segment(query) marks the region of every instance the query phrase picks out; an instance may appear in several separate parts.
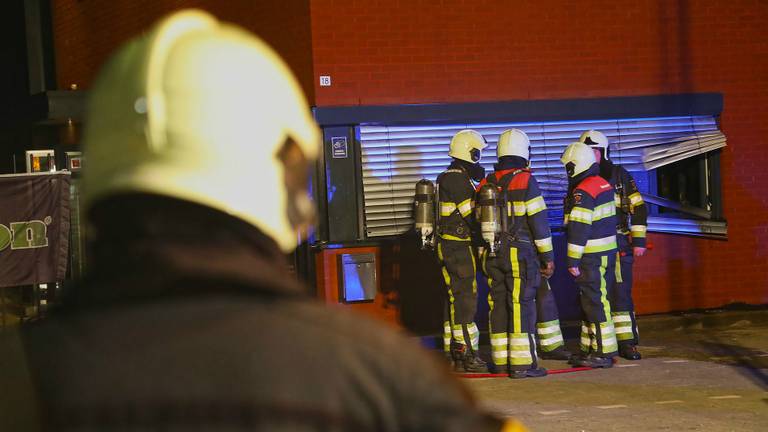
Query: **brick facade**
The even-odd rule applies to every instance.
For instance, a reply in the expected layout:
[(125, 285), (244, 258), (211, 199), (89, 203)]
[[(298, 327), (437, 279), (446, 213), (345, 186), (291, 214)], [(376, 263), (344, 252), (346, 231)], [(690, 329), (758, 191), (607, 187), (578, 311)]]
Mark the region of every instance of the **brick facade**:
[[(595, 1), (389, 0), (236, 1), (112, 0), (107, 7), (98, 7), (96, 0), (52, 0), (59, 83), (63, 88), (74, 82), (86, 87), (110, 50), (161, 15), (180, 6), (198, 6), (256, 32), (277, 48), (297, 73), (315, 106), (326, 106), (569, 98), (701, 92), (722, 92), (726, 101), (720, 124), (729, 141), (722, 158), (723, 195), (730, 240), (720, 241), (654, 234), (649, 237), (655, 248), (636, 265), (637, 279), (635, 294), (638, 312), (647, 313), (717, 306), (731, 302), (768, 303), (768, 156), (768, 43), (763, 26), (768, 20), (768, 3), (759, 0), (709, 1)], [(318, 87), (319, 75), (332, 75), (332, 87)]]
[(697, 92), (722, 92), (726, 101), (720, 124), (729, 141), (722, 158), (722, 187), (729, 232), (728, 242), (655, 234), (649, 236), (654, 249), (636, 264), (637, 279), (635, 295), (639, 314), (702, 307), (714, 307), (733, 302), (768, 303), (768, 169), (768, 42), (762, 29), (768, 18), (768, 3), (753, 0), (727, 2), (657, 1), (592, 1), (588, 2), (459, 0), (451, 1), (361, 1), (317, 0), (311, 2), (314, 75), (332, 75), (333, 87), (316, 87), (316, 103), (320, 106), (569, 98)]
[(173, 11), (184, 8), (198, 8), (208, 11), (224, 21), (235, 23), (257, 34), (279, 52), (296, 74), (309, 98), (313, 100), (311, 45), (309, 14), (309, 0), (266, 1), (251, 0), (111, 0), (104, 2), (97, 0), (52, 0), (52, 8), (58, 82), (60, 88), (67, 88), (74, 83), (86, 90), (100, 67), (114, 49), (127, 40), (147, 29), (159, 18)]

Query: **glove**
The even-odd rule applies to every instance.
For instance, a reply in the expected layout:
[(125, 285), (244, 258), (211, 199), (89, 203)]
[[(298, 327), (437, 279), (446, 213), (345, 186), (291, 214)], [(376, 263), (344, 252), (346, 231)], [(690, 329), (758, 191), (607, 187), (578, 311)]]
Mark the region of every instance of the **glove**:
[(544, 263), (542, 263), (540, 270), (541, 273), (544, 278), (549, 279), (553, 274), (555, 270), (555, 266), (553, 261), (548, 261)]

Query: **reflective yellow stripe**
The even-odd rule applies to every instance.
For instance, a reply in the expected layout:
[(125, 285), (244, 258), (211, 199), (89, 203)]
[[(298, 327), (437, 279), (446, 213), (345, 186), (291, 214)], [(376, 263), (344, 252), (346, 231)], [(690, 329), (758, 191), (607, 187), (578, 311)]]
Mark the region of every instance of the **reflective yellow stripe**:
[(513, 298), (513, 333), (520, 333), (522, 325), (520, 302), (521, 278), (519, 263), (518, 258), (517, 248), (512, 247), (510, 250), (510, 260), (512, 269), (513, 285), (512, 300)]
[(447, 234), (440, 234), (439, 237), (447, 240), (460, 241), (467, 242), (471, 240), (468, 236), (468, 238), (462, 238), (454, 236)]
[(630, 204), (634, 207), (644, 204), (644, 200), (643, 200), (641, 195), (639, 192), (635, 192), (628, 197), (630, 201)]
[(597, 253), (606, 251), (614, 249), (617, 247), (616, 238), (615, 234), (607, 237), (596, 239), (592, 239), (588, 240), (586, 244), (584, 249), (584, 253)]
[(437, 250), (439, 259), (443, 265), (442, 268), (442, 272), (447, 289), (448, 295), (449, 304), (450, 322), (451, 324), (455, 323), (454, 297), (452, 293), (451, 286), (451, 279), (446, 267), (443, 262), (443, 257), (441, 245), (438, 241), (438, 246)]
[(567, 225), (569, 221), (569, 214), (565, 213), (567, 214), (564, 214), (564, 225)]
[(514, 212), (515, 216), (524, 216), (526, 213), (526, 207), (525, 202), (521, 201), (516, 201), (512, 203), (512, 204), (514, 208)]
[(616, 251), (616, 258), (615, 273), (616, 283), (622, 283), (623, 279), (621, 275), (621, 269), (620, 252)]
[(615, 330), (612, 322), (608, 317), (609, 321), (600, 323), (600, 328), (602, 344), (602, 349), (603, 353), (609, 353), (617, 351), (618, 347)]
[(607, 203), (596, 207), (593, 211), (592, 222), (596, 221), (604, 218), (614, 216), (616, 213), (616, 206), (612, 203)]
[(440, 212), (441, 216), (445, 217), (450, 216), (456, 209), (456, 205), (452, 202), (440, 202)]
[(513, 365), (527, 365), (532, 363), (531, 349), (528, 334), (524, 333), (509, 333), (509, 362)]
[(608, 257), (606, 256), (601, 257), (600, 274), (600, 300), (603, 306), (605, 316), (607, 321), (611, 319), (611, 310), (610, 305), (607, 298), (607, 282), (605, 276), (607, 269)]
[(570, 221), (579, 222), (586, 224), (591, 224), (593, 216), (591, 211), (584, 208), (578, 207), (574, 207), (570, 213)]
[(567, 246), (567, 256), (571, 258), (577, 259), (581, 258), (584, 252), (584, 246), (575, 245), (575, 244), (568, 243)]
[(632, 225), (630, 229), (631, 229), (631, 236), (634, 238), (646, 238), (647, 226), (643, 225)]
[(458, 206), (459, 212), (461, 213), (462, 217), (465, 217), (471, 213), (472, 209), (471, 199), (469, 199), (462, 201)]
[(539, 196), (531, 200), (524, 202), (527, 209), (527, 214), (530, 216), (537, 214), (541, 211), (546, 209), (546, 205), (543, 197)]
[(537, 240), (533, 240), (536, 246), (539, 253), (545, 253), (553, 250), (552, 240), (550, 236), (546, 238)]

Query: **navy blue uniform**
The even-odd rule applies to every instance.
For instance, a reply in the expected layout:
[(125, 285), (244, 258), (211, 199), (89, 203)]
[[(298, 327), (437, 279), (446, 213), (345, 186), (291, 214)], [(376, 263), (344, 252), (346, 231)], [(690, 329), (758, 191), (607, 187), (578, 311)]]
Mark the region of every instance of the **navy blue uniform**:
[(440, 213), (437, 244), (438, 257), (442, 265), (442, 273), (446, 284), (448, 297), (444, 310), (444, 350), (449, 353), (452, 340), (463, 345), (469, 345), (476, 353), (479, 343), (479, 331), (474, 321), (477, 305), (476, 264), (471, 241), (472, 211), (474, 207), (474, 187), (469, 176), (465, 170), (461, 169), (459, 163), (454, 162), (437, 178)]
[(524, 370), (536, 367), (536, 294), (541, 283), (540, 266), (542, 262), (553, 261), (553, 248), (545, 203), (536, 181), (527, 169), (514, 168), (496, 171), (480, 183), (478, 189), (487, 183), (495, 184), (506, 191), (508, 217), (513, 221), (503, 237), (502, 245), (496, 257), (484, 256), (483, 269), (488, 278), (489, 289), (490, 331), (493, 361), (498, 369), (508, 366), (514, 370)]
[(601, 163), (601, 175), (604, 179), (608, 180), (615, 190), (615, 201), (617, 209), (617, 230), (618, 254), (616, 264), (616, 283), (610, 291), (610, 301), (617, 339), (619, 344), (636, 345), (639, 341), (639, 336), (632, 298), (634, 247), (646, 248), (647, 214), (647, 208), (633, 178), (626, 169), (603, 159)]
[(616, 238), (616, 209), (613, 189), (609, 183), (597, 175), (597, 168), (594, 164), (576, 184), (566, 201), (565, 218), (567, 233), (567, 267), (579, 267), (580, 274), (576, 279), (580, 292), (580, 299), (584, 317), (582, 324), (580, 345), (583, 352), (588, 353), (592, 352), (600, 356), (612, 356), (616, 354), (617, 344), (608, 296), (608, 288), (613, 285), (615, 278), (615, 263), (617, 247)]

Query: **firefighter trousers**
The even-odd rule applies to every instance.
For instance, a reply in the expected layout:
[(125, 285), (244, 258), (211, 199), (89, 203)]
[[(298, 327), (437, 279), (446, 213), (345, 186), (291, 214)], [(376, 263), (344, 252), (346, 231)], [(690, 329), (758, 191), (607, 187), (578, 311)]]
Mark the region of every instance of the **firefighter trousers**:
[(634, 305), (632, 297), (633, 274), (632, 270), (634, 259), (632, 246), (627, 235), (617, 234), (618, 251), (617, 255), (615, 276), (616, 280), (613, 289), (609, 290), (610, 294), (610, 301), (612, 313), (618, 344), (636, 345), (639, 341), (639, 336), (637, 324), (634, 311)]
[(576, 278), (583, 315), (580, 342), (580, 348), (583, 353), (593, 353), (598, 356), (609, 357), (615, 356), (618, 350), (614, 326), (611, 316), (611, 309), (608, 298), (608, 289), (614, 285), (615, 273), (614, 274), (616, 254), (612, 252), (607, 254), (584, 254), (579, 265), (580, 275)]
[(496, 257), (490, 257), (485, 253), (483, 271), (488, 278), (489, 292), (489, 326), (493, 363), (498, 367), (508, 366), (513, 370), (524, 370), (537, 367), (535, 334), (536, 328), (536, 307), (535, 300), (541, 277), (540, 275), (538, 258), (531, 244), (520, 241), (512, 242), (510, 246), (499, 251)]
[(539, 350), (543, 352), (550, 352), (560, 347), (564, 346), (564, 342), (560, 326), (558, 309), (556, 304), (554, 295), (551, 289), (548, 279), (541, 277), (541, 281), (538, 287), (536, 295), (536, 301), (537, 319), (536, 328), (539, 346)]
[(447, 291), (447, 297), (444, 308), (444, 349), (446, 353), (451, 351), (451, 342), (467, 345), (475, 352), (477, 352), (479, 343), (479, 332), (474, 320), (477, 307), (477, 290), (475, 258), (470, 241), (458, 241), (442, 239), (438, 239), (437, 250)]

